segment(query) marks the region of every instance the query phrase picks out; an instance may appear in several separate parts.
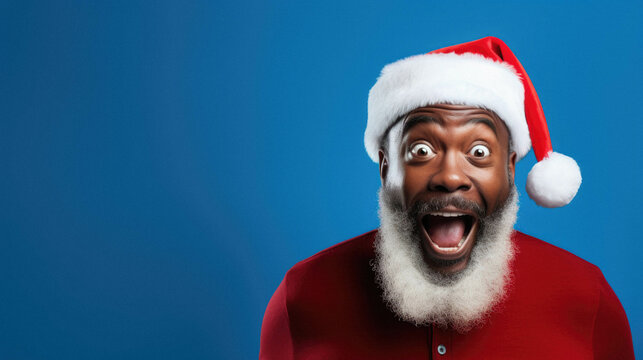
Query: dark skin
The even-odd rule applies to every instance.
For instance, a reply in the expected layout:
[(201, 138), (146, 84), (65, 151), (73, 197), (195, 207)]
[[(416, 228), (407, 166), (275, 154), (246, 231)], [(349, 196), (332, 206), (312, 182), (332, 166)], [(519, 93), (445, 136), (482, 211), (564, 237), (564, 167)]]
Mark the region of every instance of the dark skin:
[[(406, 209), (412, 208), (416, 202), (449, 196), (459, 197), (476, 203), (488, 214), (495, 212), (509, 196), (515, 172), (516, 152), (509, 153), (509, 133), (503, 121), (493, 112), (472, 106), (440, 104), (414, 109), (401, 119), (403, 130), (400, 138), (391, 137), (389, 148), (396, 147), (397, 151), (389, 151), (395, 156), (390, 158), (388, 153), (381, 149), (379, 153), (380, 173), (382, 184), (398, 192)], [(470, 210), (449, 206), (439, 210), (450, 215), (458, 214), (468, 217), (471, 224), (461, 243), (457, 247), (441, 248), (431, 240), (426, 230), (421, 235), (425, 238), (422, 242), (425, 262), (433, 269), (444, 274), (454, 274), (466, 268), (475, 242), (478, 229), (478, 216)], [(417, 220), (419, 225), (426, 214), (419, 214)], [(394, 176), (402, 181), (391, 181), (392, 172), (397, 172)]]

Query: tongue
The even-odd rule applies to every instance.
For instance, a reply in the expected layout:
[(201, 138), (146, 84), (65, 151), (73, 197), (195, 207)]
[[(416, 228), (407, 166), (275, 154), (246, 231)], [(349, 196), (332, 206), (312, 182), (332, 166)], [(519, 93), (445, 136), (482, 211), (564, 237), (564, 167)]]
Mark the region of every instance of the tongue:
[(433, 243), (434, 243), (440, 247), (457, 247), (457, 246), (462, 238), (465, 230), (465, 223), (463, 217), (451, 217), (431, 216), (428, 222), (427, 231), (429, 236)]

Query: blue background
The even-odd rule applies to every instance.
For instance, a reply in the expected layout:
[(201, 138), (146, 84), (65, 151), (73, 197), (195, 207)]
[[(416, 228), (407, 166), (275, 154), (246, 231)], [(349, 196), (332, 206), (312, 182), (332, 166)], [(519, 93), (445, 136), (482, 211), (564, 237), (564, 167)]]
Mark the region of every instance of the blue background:
[(568, 250), (600, 266), (628, 313), (638, 357), (643, 356), (643, 318), (641, 265), (641, 119), (643, 39), (643, 6), (634, 2), (546, 2), (514, 5), (499, 1), (422, 2), (326, 1), (172, 2), (4, 1), (0, 2), (0, 143), (2, 160), (0, 235), (0, 359), (154, 359), (257, 358), (262, 317), (266, 304), (286, 271), (296, 262), (331, 245), (376, 227), (378, 171), (363, 149), (367, 93), (383, 65), (410, 55), (491, 35), (502, 38), (519, 57), (539, 92), (557, 151), (576, 157), (585, 180), (573, 204), (553, 210), (539, 208), (524, 195), (524, 181), (534, 159), (530, 153), (516, 168), (522, 203), (517, 228)]

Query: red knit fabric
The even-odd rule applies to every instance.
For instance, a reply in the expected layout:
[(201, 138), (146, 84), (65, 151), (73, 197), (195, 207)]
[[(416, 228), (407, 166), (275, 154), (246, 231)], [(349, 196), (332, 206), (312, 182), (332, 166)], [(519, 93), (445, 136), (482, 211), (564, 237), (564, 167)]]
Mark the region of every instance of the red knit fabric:
[(268, 305), (262, 326), (260, 359), (566, 359), (634, 359), (630, 329), (624, 310), (597, 267), (563, 250), (516, 231), (512, 237), (518, 251), (511, 265), (513, 279), (505, 299), (489, 316), (484, 325), (464, 334), (434, 326), (417, 327), (397, 319), (384, 304), (371, 267), (374, 256), (373, 244), (376, 232), (372, 231), (332, 247), (294, 266), (287, 274)]

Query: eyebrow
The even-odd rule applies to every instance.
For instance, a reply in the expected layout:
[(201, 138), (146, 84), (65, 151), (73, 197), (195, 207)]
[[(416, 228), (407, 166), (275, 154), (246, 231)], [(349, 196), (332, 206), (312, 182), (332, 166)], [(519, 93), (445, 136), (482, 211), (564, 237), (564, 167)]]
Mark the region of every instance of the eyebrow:
[(468, 124), (472, 124), (481, 123), (487, 125), (494, 133), (497, 137), (497, 129), (494, 123), (490, 120), (486, 118), (474, 118), (467, 121), (467, 126)]
[[(425, 115), (420, 115), (409, 118), (405, 123), (402, 131), (403, 135), (416, 125), (423, 123), (434, 123), (443, 126), (444, 122), (440, 119)], [(490, 120), (486, 118), (474, 118), (467, 121), (466, 125), (480, 123), (485, 125), (489, 127), (494, 133), (497, 137), (497, 129), (494, 123)]]
[(407, 120), (404, 124), (403, 130), (402, 133), (404, 134), (410, 130), (412, 128), (417, 125), (421, 123), (435, 123), (439, 125), (443, 125), (443, 121), (430, 116), (424, 115), (419, 115), (407, 119)]

